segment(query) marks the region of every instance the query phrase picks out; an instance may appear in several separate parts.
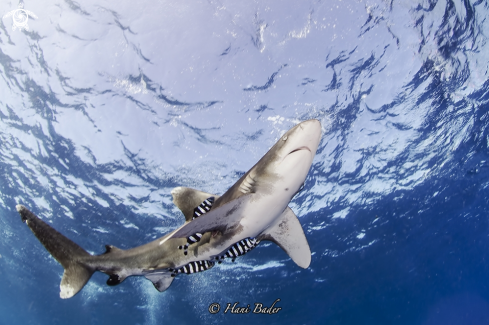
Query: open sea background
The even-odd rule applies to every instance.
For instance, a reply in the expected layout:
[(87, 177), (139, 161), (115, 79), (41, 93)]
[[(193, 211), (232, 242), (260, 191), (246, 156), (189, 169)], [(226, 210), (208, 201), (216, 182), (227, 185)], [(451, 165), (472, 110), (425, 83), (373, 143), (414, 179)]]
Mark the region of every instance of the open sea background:
[[(489, 6), (486, 0), (236, 1), (114, 1), (24, 1), (24, 8), (38, 16), (28, 20), (29, 30), (12, 30), (12, 16), (1, 19), (0, 27), (0, 324), (194, 324), (198, 323), (343, 324), (489, 324), (489, 215)], [(147, 279), (133, 276), (115, 288), (106, 286), (106, 275), (97, 273), (80, 293), (68, 301), (58, 298), (62, 269), (20, 220), (14, 205), (21, 203), (93, 254), (103, 253), (105, 243), (126, 249), (154, 240), (184, 223), (182, 214), (172, 203), (170, 192), (175, 186), (188, 186), (221, 195), (271, 147), (281, 134), (298, 122), (313, 118), (321, 120), (323, 137), (304, 188), (290, 203), (305, 231), (313, 253), (311, 266), (303, 271), (278, 246), (264, 243), (247, 255), (196, 275), (179, 275), (167, 292), (159, 293)], [(282, 310), (274, 315), (208, 313), (210, 303), (249, 305), (260, 302), (269, 307), (279, 297)], [(1, 17), (18, 7), (15, 1), (0, 2)]]

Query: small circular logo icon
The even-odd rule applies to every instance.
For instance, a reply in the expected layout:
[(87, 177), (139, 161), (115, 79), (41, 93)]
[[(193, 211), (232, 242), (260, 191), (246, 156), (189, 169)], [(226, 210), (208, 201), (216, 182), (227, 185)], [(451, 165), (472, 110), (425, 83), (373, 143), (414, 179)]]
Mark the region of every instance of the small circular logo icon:
[(15, 31), (17, 27), (20, 30), (24, 29), (27, 31), (29, 30), (28, 23), (27, 25), (29, 16), (33, 18), (37, 18), (37, 16), (32, 12), (28, 10), (23, 9), (24, 6), (22, 2), (18, 4), (18, 9), (16, 9), (4, 15), (3, 18), (6, 18), (12, 16), (13, 20), (12, 30)]

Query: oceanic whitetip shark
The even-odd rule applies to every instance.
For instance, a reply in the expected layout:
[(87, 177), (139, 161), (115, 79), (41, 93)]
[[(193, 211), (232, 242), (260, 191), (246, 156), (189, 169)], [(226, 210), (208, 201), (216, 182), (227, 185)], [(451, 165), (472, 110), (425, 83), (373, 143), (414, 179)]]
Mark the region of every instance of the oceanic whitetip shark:
[(182, 272), (188, 274), (207, 270), (227, 257), (234, 259), (248, 252), (261, 241), (272, 241), (283, 249), (299, 267), (307, 268), (311, 260), (310, 248), (301, 226), (295, 214), (287, 205), (303, 185), (318, 147), (321, 136), (321, 126), (318, 120), (308, 120), (297, 125), (285, 133), (271, 149), (245, 174), (221, 196), (215, 195), (184, 187), (175, 188), (171, 193), (175, 204), (184, 214), (186, 221), (182, 226), (163, 237), (141, 246), (125, 250), (107, 245), (105, 254), (91, 255), (68, 238), (58, 232), (22, 205), (16, 207), (22, 219), (48, 251), (65, 268), (60, 287), (60, 297), (65, 299), (73, 296), (81, 290), (96, 270), (109, 275), (107, 285), (117, 285), (129, 276), (141, 275), (152, 281), (157, 290), (164, 291), (170, 286), (175, 276)]

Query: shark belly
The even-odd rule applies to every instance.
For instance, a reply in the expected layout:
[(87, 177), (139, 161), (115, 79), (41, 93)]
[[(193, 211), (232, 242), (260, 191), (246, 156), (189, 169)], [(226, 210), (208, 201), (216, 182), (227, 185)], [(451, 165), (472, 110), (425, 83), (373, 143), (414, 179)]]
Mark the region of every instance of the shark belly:
[[(231, 246), (244, 239), (249, 238), (256, 238), (270, 227), (280, 218), (287, 206), (289, 199), (285, 198), (281, 200), (277, 200), (276, 196), (268, 196), (253, 194), (248, 194), (248, 199), (241, 209), (228, 218), (240, 220), (229, 228), (222, 231), (211, 230), (211, 235), (208, 243), (197, 246), (190, 255), (188, 259), (180, 259), (180, 264), (184, 265), (190, 262), (205, 260), (212, 260), (223, 255)], [(206, 216), (202, 216), (203, 221)], [(214, 216), (209, 215), (210, 219)]]
[(272, 225), (281, 215), (286, 208), (290, 199), (286, 198), (279, 198), (276, 196), (269, 195), (267, 196), (262, 196), (254, 200), (245, 208), (244, 215), (240, 223), (242, 225), (244, 238), (249, 237), (256, 237)]

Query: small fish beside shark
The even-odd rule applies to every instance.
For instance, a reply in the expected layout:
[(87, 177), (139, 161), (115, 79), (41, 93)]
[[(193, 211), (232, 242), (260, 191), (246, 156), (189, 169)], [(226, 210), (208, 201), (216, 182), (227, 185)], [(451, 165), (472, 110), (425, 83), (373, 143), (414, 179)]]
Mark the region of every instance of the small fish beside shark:
[(303, 185), (310, 168), (321, 138), (321, 126), (319, 120), (308, 120), (298, 124), (285, 133), (271, 149), (245, 174), (221, 196), (183, 187), (178, 187), (171, 191), (175, 205), (183, 212), (186, 221), (182, 226), (166, 235), (147, 244), (130, 249), (124, 250), (106, 244), (106, 252), (100, 255), (91, 255), (75, 243), (51, 227), (22, 205), (16, 207), (22, 219), (48, 251), (65, 268), (60, 287), (60, 297), (64, 299), (72, 297), (82, 289), (96, 270), (108, 274), (107, 285), (117, 285), (129, 276), (144, 276), (152, 282), (157, 290), (164, 291), (170, 286), (176, 275), (182, 273), (189, 274), (207, 270), (227, 257), (233, 259), (250, 251), (262, 241), (271, 241), (283, 249), (299, 267), (306, 268), (310, 265), (311, 252), (303, 230), (295, 214), (287, 205)]

